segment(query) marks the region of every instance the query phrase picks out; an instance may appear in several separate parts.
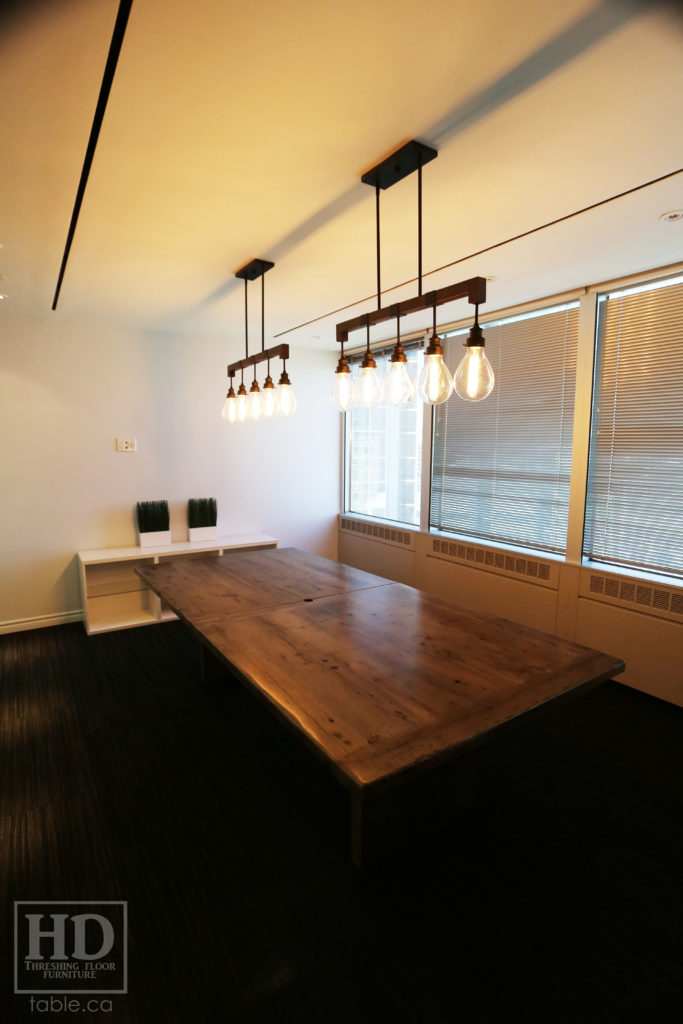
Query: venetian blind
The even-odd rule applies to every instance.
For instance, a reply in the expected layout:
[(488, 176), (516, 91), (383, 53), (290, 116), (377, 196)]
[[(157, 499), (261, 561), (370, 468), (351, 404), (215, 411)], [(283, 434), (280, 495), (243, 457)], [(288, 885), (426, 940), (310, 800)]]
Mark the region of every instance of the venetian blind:
[[(496, 382), (490, 397), (476, 404), (453, 397), (435, 410), (430, 511), (430, 526), (487, 541), (559, 553), (566, 549), (578, 324), (578, 302), (494, 323), (483, 324), (488, 358), (493, 366)], [(455, 337), (445, 342), (445, 358), (452, 374), (462, 357), (464, 337)]]
[(683, 283), (679, 277), (676, 283), (666, 283), (599, 298), (598, 333), (583, 555), (594, 560), (683, 576)]

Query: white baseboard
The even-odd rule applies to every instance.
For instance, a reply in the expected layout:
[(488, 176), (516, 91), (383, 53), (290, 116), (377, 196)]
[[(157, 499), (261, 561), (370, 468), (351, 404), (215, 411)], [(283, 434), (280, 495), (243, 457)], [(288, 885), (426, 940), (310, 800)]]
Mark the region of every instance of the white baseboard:
[(81, 608), (73, 611), (52, 615), (37, 616), (21, 619), (11, 620), (0, 622), (0, 634), (3, 634), (30, 630), (81, 621), (83, 620), (83, 612)]

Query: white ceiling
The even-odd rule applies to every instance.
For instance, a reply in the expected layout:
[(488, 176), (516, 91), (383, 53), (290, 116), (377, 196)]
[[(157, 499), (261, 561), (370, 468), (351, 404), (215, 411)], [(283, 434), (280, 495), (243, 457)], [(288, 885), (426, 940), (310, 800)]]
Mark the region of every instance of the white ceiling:
[[(134, 0), (56, 314), (49, 312), (118, 4), (116, 0), (23, 1), (6, 23), (0, 49), (4, 134), (0, 170), (3, 316), (12, 313), (108, 320), (199, 336), (216, 330), (225, 335), (227, 358), (237, 358), (243, 346), (243, 287), (232, 274), (253, 256), (277, 263), (266, 279), (267, 339), (322, 316), (320, 321), (285, 335), (292, 345), (334, 345), (334, 323), (370, 308), (374, 300), (335, 315), (326, 315), (372, 295), (375, 289), (374, 192), (359, 182), (361, 173), (412, 137), (436, 146), (440, 156), (424, 170), (424, 264), (426, 272), (682, 167), (683, 23), (679, 6), (621, 0), (477, 0), (379, 0), (266, 0), (249, 6), (217, 0)], [(426, 277), (426, 290), (475, 275), (490, 277), (488, 309), (494, 309), (683, 259), (683, 221), (666, 223), (658, 215), (683, 206), (683, 173), (589, 213)], [(386, 289), (416, 274), (416, 179), (414, 175), (382, 194), (382, 282)], [(260, 337), (259, 284), (250, 285), (252, 335)], [(444, 320), (468, 315), (465, 301), (443, 309)], [(417, 291), (412, 284), (389, 294), (387, 302)]]

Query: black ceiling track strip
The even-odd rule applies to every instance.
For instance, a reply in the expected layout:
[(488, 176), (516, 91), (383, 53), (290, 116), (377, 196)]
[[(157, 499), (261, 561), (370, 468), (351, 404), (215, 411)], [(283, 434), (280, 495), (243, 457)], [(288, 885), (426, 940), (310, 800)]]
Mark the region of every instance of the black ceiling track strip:
[(120, 0), (118, 11), (103, 76), (96, 108), (90, 133), (70, 222), (52, 306), (52, 311), (56, 310), (65, 271), (93, 159), (126, 29), (133, 0)]

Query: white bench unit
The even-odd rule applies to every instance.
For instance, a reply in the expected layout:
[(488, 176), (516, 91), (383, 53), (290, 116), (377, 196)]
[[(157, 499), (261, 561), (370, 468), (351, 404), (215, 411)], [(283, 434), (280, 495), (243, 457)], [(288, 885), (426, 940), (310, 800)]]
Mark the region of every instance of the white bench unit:
[(176, 618), (175, 614), (148, 588), (135, 571), (137, 566), (157, 564), (167, 558), (184, 557), (222, 557), (225, 551), (277, 547), (277, 539), (263, 534), (244, 534), (224, 537), (204, 542), (176, 542), (164, 546), (143, 548), (136, 546), (78, 552), (84, 625), (87, 633), (92, 634), (160, 622)]

